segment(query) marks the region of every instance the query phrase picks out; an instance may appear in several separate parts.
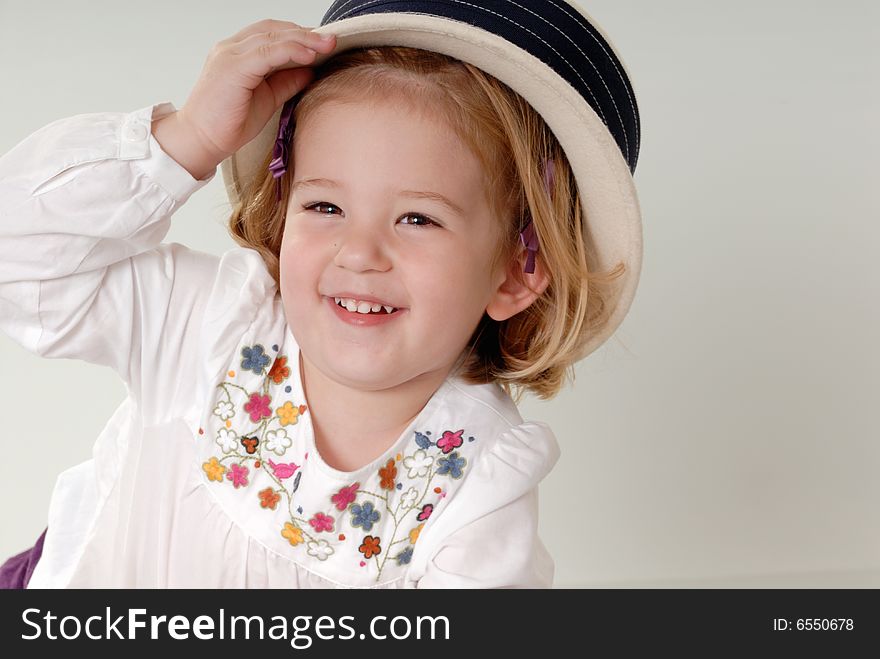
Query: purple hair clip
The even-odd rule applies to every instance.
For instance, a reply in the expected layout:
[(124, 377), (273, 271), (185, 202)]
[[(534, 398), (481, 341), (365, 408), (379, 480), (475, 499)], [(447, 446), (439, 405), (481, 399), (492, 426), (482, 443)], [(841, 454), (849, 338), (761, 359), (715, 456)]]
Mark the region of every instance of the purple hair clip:
[[(520, 233), (521, 240), (524, 247), (529, 251), (524, 269), (525, 273), (534, 273), (535, 265), (535, 258), (539, 248), (538, 236), (531, 218), (530, 219)], [(548, 195), (552, 197), (552, 190), (554, 186), (555, 178), (555, 161), (551, 159), (544, 159), (543, 163), (544, 183), (545, 189)]]
[(290, 144), (292, 133), (291, 121), (293, 114), (293, 109), (297, 97), (295, 96), (284, 103), (281, 115), (278, 132), (273, 149), (273, 158), (269, 166), (269, 169), (276, 180), (276, 201), (280, 203), (281, 197), (281, 183), (280, 178), (287, 172), (288, 162), (290, 154)]

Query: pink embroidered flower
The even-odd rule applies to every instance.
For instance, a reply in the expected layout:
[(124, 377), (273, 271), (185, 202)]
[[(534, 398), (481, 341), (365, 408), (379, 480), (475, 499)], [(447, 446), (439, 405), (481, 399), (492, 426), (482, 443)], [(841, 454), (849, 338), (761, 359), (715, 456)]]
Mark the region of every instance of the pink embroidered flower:
[(420, 512), (417, 516), (417, 520), (421, 522), (425, 521), (432, 515), (434, 505), (429, 503), (423, 506)]
[(299, 467), (299, 466), (292, 462), (290, 463), (284, 463), (276, 464), (269, 458), (268, 464), (273, 470), (275, 476), (280, 479), (285, 479), (291, 477)]
[(315, 514), (313, 518), (309, 520), (309, 524), (314, 528), (316, 532), (320, 532), (324, 531), (329, 532), (333, 532), (334, 518), (319, 512)]
[(251, 394), (249, 402), (244, 404), (244, 410), (249, 413), (252, 422), (257, 423), (264, 417), (271, 417), (272, 413), (269, 405), (271, 398), (269, 395), (261, 395), (258, 393)]
[(348, 505), (354, 501), (356, 497), (356, 492), (361, 483), (357, 482), (350, 486), (341, 488), (338, 492), (331, 497), (331, 501), (335, 504), (337, 509), (341, 511), (346, 509)]
[(444, 431), (443, 435), (436, 443), (437, 447), (441, 449), (445, 455), (464, 444), (463, 443), (462, 435), (465, 429), (462, 429), (454, 433), (450, 431)]
[(227, 473), (226, 478), (231, 481), (236, 489), (241, 486), (246, 486), (248, 483), (247, 476), (249, 471), (247, 467), (243, 467), (234, 463)]

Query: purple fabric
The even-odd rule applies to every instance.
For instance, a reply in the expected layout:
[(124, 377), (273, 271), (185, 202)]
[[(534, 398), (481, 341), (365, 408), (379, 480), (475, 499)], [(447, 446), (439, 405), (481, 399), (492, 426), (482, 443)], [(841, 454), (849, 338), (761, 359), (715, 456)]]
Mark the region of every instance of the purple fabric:
[(33, 547), (7, 560), (0, 568), (0, 589), (25, 589), (41, 556), (46, 530), (42, 533)]

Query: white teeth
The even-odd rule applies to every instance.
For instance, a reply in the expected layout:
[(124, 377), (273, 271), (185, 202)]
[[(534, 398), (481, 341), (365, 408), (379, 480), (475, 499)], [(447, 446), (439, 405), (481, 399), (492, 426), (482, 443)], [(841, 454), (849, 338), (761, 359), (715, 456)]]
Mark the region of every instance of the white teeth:
[(359, 302), (356, 300), (348, 298), (338, 298), (334, 298), (337, 305), (341, 305), (350, 312), (355, 312), (363, 314), (378, 313), (384, 308), (387, 313), (391, 313), (396, 310), (394, 307), (378, 304), (373, 304), (366, 302)]

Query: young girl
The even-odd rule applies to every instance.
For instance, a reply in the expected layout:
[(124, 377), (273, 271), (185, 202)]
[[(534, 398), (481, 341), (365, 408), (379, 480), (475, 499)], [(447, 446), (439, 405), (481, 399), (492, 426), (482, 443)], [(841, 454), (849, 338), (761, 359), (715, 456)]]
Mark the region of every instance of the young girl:
[[(361, 18), (380, 21), (368, 27), (334, 3), (322, 23), (324, 35), (285, 21), (262, 21), (217, 44), (184, 107), (161, 103), (132, 112), (77, 115), (40, 128), (0, 159), (0, 326), (13, 340), (42, 357), (82, 359), (114, 368), (130, 392), (97, 440), (93, 459), (60, 475), (50, 506), (48, 529), (39, 546), (4, 566), (6, 577), (29, 587), (551, 587), (554, 563), (537, 534), (538, 485), (560, 457), (557, 442), (547, 424), (522, 420), (515, 403), (526, 390), (548, 399), (558, 392), (570, 367), (612, 333), (631, 301), (639, 266), (636, 232), (624, 234), (616, 268), (596, 269), (611, 254), (602, 238), (591, 244), (578, 179), (566, 151), (531, 104), (492, 74), (432, 47), (376, 46), (355, 37), (380, 33), (392, 20), (430, 21), (428, 16), (371, 15), (364, 1)], [(162, 241), (175, 211), (213, 178), (220, 163), (234, 206), (229, 228), (240, 246), (219, 258)], [(603, 129), (615, 151), (607, 171), (627, 169), (619, 140)], [(455, 28), (472, 36), (475, 23), (467, 21)], [(637, 212), (630, 189), (620, 197)]]

